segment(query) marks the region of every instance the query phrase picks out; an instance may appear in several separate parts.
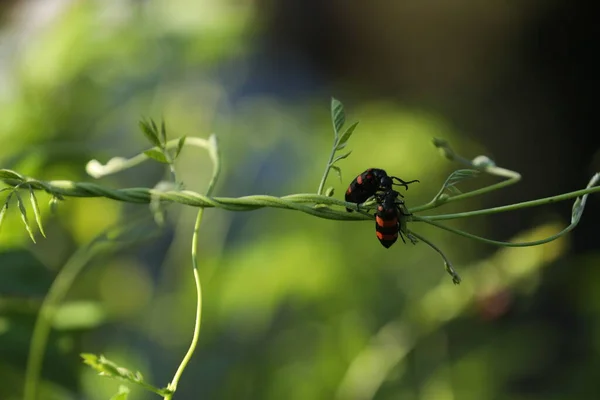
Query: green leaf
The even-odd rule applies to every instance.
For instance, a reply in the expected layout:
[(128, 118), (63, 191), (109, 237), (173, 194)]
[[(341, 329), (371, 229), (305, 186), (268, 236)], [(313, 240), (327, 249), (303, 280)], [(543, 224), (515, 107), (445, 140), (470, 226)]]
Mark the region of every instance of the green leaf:
[(336, 141), (338, 140), (339, 134), (345, 122), (345, 115), (344, 108), (341, 102), (336, 99), (332, 97), (331, 102), (331, 114), (334, 131)]
[(341, 183), (342, 181), (342, 175), (340, 167), (334, 165), (330, 167), (332, 168), (331, 169), (335, 170), (340, 180)]
[(335, 191), (334, 187), (328, 187), (325, 192), (325, 196), (330, 197), (332, 197), (333, 196)]
[(30, 185), (30, 200), (34, 214), (36, 222), (43, 237), (46, 237), (43, 227), (40, 210), (33, 188)]
[(153, 145), (158, 147), (162, 147), (161, 143), (158, 137), (158, 132), (154, 121), (150, 120), (150, 122), (142, 120), (138, 123), (140, 128), (147, 138)]
[(351, 151), (348, 152), (342, 155), (335, 158), (332, 162), (332, 164), (335, 164), (336, 162), (346, 158), (353, 152)]
[(179, 140), (177, 146), (173, 159), (174, 161), (178, 157), (181, 151), (184, 146), (186, 140), (186, 136), (182, 136)]
[(112, 396), (110, 400), (127, 400), (130, 391), (128, 387), (124, 385), (121, 385), (120, 384), (118, 393), (113, 396)]
[(21, 197), (17, 191), (14, 192), (17, 198), (18, 206), (21, 214), (21, 218), (30, 237), (33, 242), (36, 243), (35, 238), (33, 232), (30, 227), (28, 221), (26, 209), (23, 201)]
[[(586, 204), (587, 198), (589, 194), (585, 194), (584, 196), (577, 198), (573, 205), (572, 210), (571, 224), (577, 224), (580, 220), (584, 210)], [(591, 179), (586, 187), (588, 189), (596, 185), (596, 184), (600, 178), (600, 173), (596, 173)]]
[(164, 119), (161, 122), (160, 136), (161, 142), (164, 145), (166, 143), (167, 139), (166, 127)]
[(2, 225), (2, 223), (5, 216), (12, 193), (6, 198), (5, 202), (0, 211), (0, 228)]
[(24, 177), (14, 171), (6, 169), (0, 169), (0, 179), (4, 180), (7, 179), (12, 179), (20, 182), (24, 182)]
[(98, 372), (101, 376), (105, 376), (139, 385), (150, 391), (158, 394), (164, 396), (171, 392), (167, 389), (159, 389), (145, 382), (143, 376), (139, 371), (133, 372), (109, 360), (102, 355), (98, 356), (88, 353), (82, 353), (80, 355), (85, 363)]
[(155, 148), (153, 148), (148, 150), (144, 151), (144, 154), (149, 157), (159, 162), (167, 164), (169, 163), (167, 159), (163, 153), (159, 150)]
[(359, 122), (357, 121), (348, 128), (342, 135), (339, 139), (338, 144), (337, 142), (336, 150), (340, 150), (344, 148), (346, 145), (349, 139), (353, 133)]
[(460, 192), (455, 186), (460, 182), (477, 177), (480, 173), (479, 171), (470, 169), (460, 169), (462, 170), (457, 170), (451, 173), (446, 180), (443, 186), (442, 190), (456, 191)]
[(338, 146), (336, 146), (335, 151), (339, 151), (344, 149), (347, 146), (348, 142), (347, 142), (345, 143), (344, 143)]

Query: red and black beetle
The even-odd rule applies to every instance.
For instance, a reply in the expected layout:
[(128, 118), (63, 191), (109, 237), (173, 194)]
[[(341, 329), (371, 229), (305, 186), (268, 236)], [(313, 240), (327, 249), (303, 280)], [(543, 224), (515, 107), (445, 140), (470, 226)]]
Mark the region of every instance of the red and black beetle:
[(404, 206), (404, 201), (398, 198), (399, 193), (391, 189), (381, 194), (377, 195), (378, 206), (375, 214), (376, 220), (376, 235), (382, 245), (387, 249), (396, 242), (399, 234), (405, 244), (406, 242), (402, 234), (402, 228), (404, 224), (402, 217), (410, 215)]
[[(378, 191), (382, 191), (386, 192), (392, 189), (392, 185), (404, 186), (408, 190), (408, 184), (420, 181), (416, 180), (410, 181), (407, 182), (395, 176), (388, 176), (384, 169), (369, 168), (354, 179), (349, 186), (345, 194), (345, 201), (360, 204), (375, 195)], [(347, 212), (352, 212), (352, 209), (346, 208)], [(399, 196), (404, 197), (397, 192), (396, 192)]]

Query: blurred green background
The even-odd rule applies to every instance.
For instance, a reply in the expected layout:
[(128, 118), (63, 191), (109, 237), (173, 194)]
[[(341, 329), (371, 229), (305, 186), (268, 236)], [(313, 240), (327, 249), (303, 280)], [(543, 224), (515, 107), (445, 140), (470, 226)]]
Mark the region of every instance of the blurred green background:
[[(475, 201), (445, 206), (444, 213), (505, 204), (582, 188), (600, 167), (599, 141), (591, 109), (596, 99), (590, 85), (599, 70), (593, 56), (593, 13), (574, 1), (429, 1), (387, 2), (275, 0), (265, 1), (17, 0), (0, 2), (0, 165), (40, 179), (93, 180), (84, 173), (87, 160), (131, 156), (148, 147), (136, 124), (140, 117), (165, 118), (171, 137), (219, 135), (224, 166), (216, 196), (315, 192), (332, 142), (328, 100), (333, 95), (345, 104), (348, 121), (361, 121), (349, 145), (353, 155), (342, 162), (343, 184), (332, 174), (329, 181), (340, 199), (350, 179), (369, 167), (378, 167), (406, 179), (421, 179), (405, 196), (410, 207), (429, 201), (455, 166), (441, 158), (430, 142), (432, 137), (445, 138), (467, 158), (486, 153), (502, 166), (522, 172), (524, 180), (516, 186)], [(372, 223), (340, 223), (273, 208), (241, 213), (209, 209), (203, 222), (199, 247), (204, 293), (204, 316), (199, 348), (180, 382), (175, 399), (272, 399), (547, 400), (600, 398), (600, 253), (595, 231), (600, 215), (600, 202), (592, 195), (580, 226), (565, 239), (535, 248), (497, 249), (417, 224), (412, 227), (444, 249), (464, 277), (462, 286), (453, 286), (436, 254), (426, 247), (397, 244), (386, 251), (376, 240)], [(102, 353), (162, 387), (170, 381), (190, 342), (194, 318), (195, 296), (189, 251), (195, 210), (173, 206), (165, 228), (152, 227), (155, 236), (94, 257), (74, 283), (55, 320), (43, 366), (41, 399), (110, 399), (120, 383), (99, 376), (80, 362), (79, 352)], [(12, 205), (0, 234), (0, 399), (21, 399), (30, 338), (37, 311), (54, 277), (73, 253), (111, 225), (122, 223), (148, 208), (101, 199), (67, 199), (53, 215), (41, 197), (47, 237), (32, 245)], [(541, 238), (561, 228), (570, 217), (571, 203), (452, 223), (457, 227), (500, 240)], [(203, 192), (212, 168), (206, 153), (186, 148), (176, 166), (188, 188)], [(110, 187), (152, 187), (165, 176), (163, 166), (149, 163), (99, 182)], [(159, 398), (132, 386), (131, 399)]]

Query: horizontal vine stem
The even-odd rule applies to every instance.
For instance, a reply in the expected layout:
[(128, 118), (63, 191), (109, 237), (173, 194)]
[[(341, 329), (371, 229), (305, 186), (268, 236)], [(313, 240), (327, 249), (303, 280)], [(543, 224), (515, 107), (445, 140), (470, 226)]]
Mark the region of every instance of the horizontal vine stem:
[[(12, 170), (0, 169), (0, 179), (9, 186), (18, 187), (30, 187), (36, 190), (42, 190), (52, 195), (70, 197), (103, 197), (124, 202), (137, 203), (150, 203), (153, 197), (190, 206), (207, 208), (214, 207), (234, 211), (249, 211), (266, 207), (297, 210), (320, 218), (333, 220), (356, 221), (373, 220), (370, 214), (357, 212), (349, 213), (342, 209), (338, 210), (317, 205), (324, 205), (355, 208), (356, 204), (347, 202), (326, 196), (309, 193), (288, 195), (281, 197), (262, 195), (243, 196), (238, 198), (220, 197), (210, 197), (189, 190), (175, 191), (162, 191), (146, 188), (111, 189), (94, 183), (66, 181), (41, 181), (24, 176)], [(460, 213), (429, 216), (421, 216), (420, 220), (438, 221), (486, 215), (554, 203), (582, 196), (589, 193), (600, 192), (600, 185), (545, 198), (503, 206)]]
[[(325, 207), (313, 207), (317, 204), (344, 207), (356, 207), (355, 203), (349, 203), (326, 196), (311, 194), (296, 194), (280, 197), (261, 195), (246, 196), (237, 198), (217, 197), (210, 197), (189, 190), (175, 191), (162, 191), (146, 188), (112, 189), (93, 183), (66, 181), (41, 181), (24, 176), (10, 170), (0, 169), (0, 179), (10, 186), (28, 186), (36, 190), (43, 190), (51, 195), (69, 197), (103, 197), (124, 202), (137, 203), (150, 203), (153, 197), (190, 206), (206, 208), (215, 207), (233, 211), (249, 211), (266, 207), (286, 209), (293, 209), (325, 219), (353, 221), (372, 220), (373, 216), (360, 213), (348, 213), (344, 210), (336, 210)], [(312, 203), (313, 205), (307, 205), (302, 203)]]
[(460, 213), (448, 214), (432, 216), (423, 216), (419, 218), (424, 221), (436, 221), (456, 219), (476, 216), (487, 215), (509, 211), (513, 211), (524, 208), (532, 207), (554, 203), (571, 199), (596, 192), (600, 192), (600, 186), (594, 186), (589, 188), (579, 190), (545, 198), (512, 204), (510, 205), (496, 207)]

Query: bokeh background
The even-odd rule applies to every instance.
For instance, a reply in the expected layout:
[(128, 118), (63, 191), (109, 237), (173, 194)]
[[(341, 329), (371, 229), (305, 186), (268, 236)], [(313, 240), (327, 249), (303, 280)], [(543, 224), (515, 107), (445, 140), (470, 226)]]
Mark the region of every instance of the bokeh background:
[[(329, 104), (331, 95), (345, 103), (348, 121), (361, 121), (349, 145), (353, 155), (341, 162), (343, 183), (333, 173), (328, 182), (340, 197), (351, 179), (368, 167), (380, 167), (405, 179), (421, 179), (405, 195), (409, 207), (431, 200), (455, 165), (442, 158), (431, 144), (432, 137), (445, 138), (466, 158), (486, 154), (502, 166), (522, 172), (522, 183), (487, 196), (443, 208), (448, 212), (507, 204), (583, 188), (600, 163), (595, 105), (598, 65), (592, 32), (597, 17), (582, 1), (458, 1), (155, 0), (7, 0), (0, 2), (0, 165), (42, 179), (94, 180), (84, 173), (87, 160), (132, 156), (148, 146), (136, 123), (143, 116), (166, 120), (171, 137), (219, 135), (224, 165), (216, 195), (286, 194), (316, 191), (332, 141)], [(463, 285), (453, 286), (436, 254), (426, 247), (397, 244), (386, 251), (377, 241), (372, 223), (340, 223), (273, 208), (241, 213), (209, 209), (198, 245), (205, 298), (200, 345), (181, 381), (175, 399), (282, 399), (547, 400), (600, 398), (600, 248), (597, 237), (600, 202), (592, 195), (580, 226), (564, 239), (536, 248), (498, 249), (425, 226), (411, 227), (444, 249), (464, 277)], [(195, 302), (189, 247), (195, 210), (172, 206), (164, 229), (148, 228), (157, 235), (95, 255), (78, 277), (58, 311), (44, 360), (40, 399), (109, 399), (120, 383), (100, 376), (80, 362), (79, 352), (102, 353), (161, 387), (170, 381), (191, 339)], [(110, 225), (125, 224), (137, 212), (150, 213), (146, 206), (127, 205), (103, 199), (67, 199), (53, 215), (41, 197), (47, 237), (32, 245), (13, 205), (8, 211), (0, 237), (0, 399), (21, 399), (30, 338), (37, 312), (51, 282), (72, 255)], [(451, 225), (500, 240), (541, 238), (569, 222), (571, 202), (483, 218), (455, 221)], [(207, 154), (185, 148), (176, 166), (188, 188), (203, 192), (211, 173)], [(152, 187), (166, 176), (163, 166), (150, 163), (100, 181), (110, 187)], [(132, 386), (131, 399), (159, 398)], [(493, 182), (482, 178), (469, 185)]]

